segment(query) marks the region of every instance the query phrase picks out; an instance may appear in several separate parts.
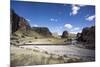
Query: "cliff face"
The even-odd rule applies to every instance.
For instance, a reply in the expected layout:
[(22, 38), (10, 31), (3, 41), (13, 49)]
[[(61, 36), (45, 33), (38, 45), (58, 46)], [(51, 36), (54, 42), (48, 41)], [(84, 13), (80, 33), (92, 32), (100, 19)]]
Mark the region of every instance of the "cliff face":
[(11, 11), (11, 18), (10, 22), (11, 20), (10, 26), (11, 24), (11, 34), (15, 33), (17, 30), (17, 34), (20, 34), (26, 36), (31, 36), (36, 37), (34, 36), (39, 37), (51, 37), (52, 35), (48, 28), (46, 27), (33, 27), (32, 29), (27, 20), (22, 17), (21, 17), (18, 15), (12, 10)]
[(47, 27), (32, 27), (32, 30), (40, 34), (41, 35), (49, 37), (53, 36), (52, 35), (52, 34)]
[(27, 21), (28, 20), (26, 20), (22, 17), (18, 16), (12, 9), (11, 11), (11, 21), (10, 19), (11, 23), (11, 33), (13, 33), (20, 29), (21, 30), (25, 30), (26, 31), (32, 28), (30, 26)]
[(83, 42), (84, 42), (88, 45), (84, 45), (87, 46), (89, 48), (93, 48), (94, 50), (95, 46), (95, 26), (93, 26), (89, 28), (88, 27), (83, 29), (82, 32), (83, 33), (78, 33), (77, 36), (77, 40)]

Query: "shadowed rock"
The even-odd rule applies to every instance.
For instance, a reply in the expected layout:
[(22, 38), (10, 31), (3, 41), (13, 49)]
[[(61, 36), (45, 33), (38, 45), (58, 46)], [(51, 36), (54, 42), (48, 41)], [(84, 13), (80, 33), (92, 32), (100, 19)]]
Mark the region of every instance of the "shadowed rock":
[(22, 17), (21, 17), (14, 12), (14, 10), (11, 10), (11, 16), (10, 14), (11, 18), (10, 20), (11, 22), (11, 33), (13, 33), (20, 29), (21, 30), (25, 30), (26, 31), (30, 29), (31, 29), (31, 28), (27, 20), (26, 20)]
[(10, 14), (11, 17), (10, 22), (11, 20), (10, 26), (11, 24), (11, 34), (13, 34), (14, 35), (16, 31), (20, 31), (16, 34), (18, 35), (20, 32), (21, 36), (22, 37), (26, 38), (23, 36), (29, 36), (33, 37), (31, 36), (36, 37), (37, 40), (37, 37), (51, 37), (52, 35), (48, 28), (46, 27), (35, 27), (31, 28), (31, 26), (30, 26), (28, 21), (24, 18), (16, 14), (14, 10), (11, 10), (11, 16)]
[(53, 36), (52, 35), (52, 34), (47, 27), (32, 27), (32, 30), (40, 34), (41, 35), (49, 37)]
[(84, 42), (86, 47), (89, 48), (94, 49), (95, 47), (95, 26), (94, 26), (90, 27), (91, 28), (87, 27), (82, 30), (82, 33), (78, 33), (77, 36), (77, 40), (81, 42)]
[(64, 31), (61, 37), (62, 38), (68, 38), (68, 31)]

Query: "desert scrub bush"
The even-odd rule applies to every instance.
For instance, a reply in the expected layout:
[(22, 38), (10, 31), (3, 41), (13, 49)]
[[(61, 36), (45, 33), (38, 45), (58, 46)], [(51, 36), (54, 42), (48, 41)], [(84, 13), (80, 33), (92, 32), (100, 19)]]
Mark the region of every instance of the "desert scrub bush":
[(16, 47), (16, 43), (11, 41), (10, 44), (11, 45), (15, 45)]
[(38, 39), (38, 37), (35, 37), (35, 39)]
[(68, 38), (67, 41), (72, 41), (72, 39), (70, 38)]
[(50, 39), (48, 39), (48, 41), (53, 41)]
[(28, 36), (28, 34), (27, 33), (23, 33), (23, 36)]
[(29, 41), (29, 43), (32, 43), (32, 41)]
[(16, 43), (20, 43), (17, 39)]
[(48, 54), (48, 52), (46, 51), (43, 52), (46, 54)]
[(13, 66), (11, 67), (16, 66), (29, 65), (31, 64), (32, 60), (32, 55), (28, 54), (29, 55), (25, 54), (17, 54), (12, 58), (11, 59), (11, 66)]
[(14, 40), (19, 40), (15, 37), (12, 37), (9, 39)]
[(18, 35), (14, 33), (12, 35), (17, 37)]
[(69, 57), (67, 55), (63, 55), (63, 57)]
[(39, 50), (33, 49), (33, 51), (38, 52), (39, 52)]
[(64, 42), (67, 42), (67, 40), (64, 40)]
[(78, 62), (82, 61), (82, 59), (76, 58), (69, 58), (67, 61), (67, 63)]
[(48, 62), (47, 60), (48, 64), (53, 64), (64, 63), (64, 60), (63, 59), (59, 59), (62, 57), (58, 57), (56, 54), (56, 56), (52, 55), (48, 58)]
[(25, 36), (23, 35), (20, 37), (25, 38)]
[(59, 60), (63, 60), (63, 56), (59, 56), (58, 59)]

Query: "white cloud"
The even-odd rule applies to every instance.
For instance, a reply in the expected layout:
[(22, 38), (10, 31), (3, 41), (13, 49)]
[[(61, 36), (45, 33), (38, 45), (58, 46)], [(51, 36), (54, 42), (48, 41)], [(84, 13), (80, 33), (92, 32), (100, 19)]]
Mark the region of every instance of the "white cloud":
[(95, 18), (95, 15), (93, 15), (86, 17), (86, 20), (91, 21)]
[(26, 19), (28, 21), (32, 21), (30, 19)]
[(81, 29), (78, 27), (73, 28), (71, 31), (77, 31)]
[(80, 10), (80, 8), (85, 6), (87, 5), (72, 5), (72, 12), (70, 12), (70, 16), (73, 15), (77, 15), (79, 10)]
[(70, 33), (74, 33), (75, 34), (79, 32), (81, 32), (81, 28), (79, 27), (75, 27), (71, 29), (70, 32)]
[(77, 31), (75, 31), (69, 32), (73, 34), (81, 33), (81, 30)]
[(72, 34), (77, 34), (77, 32), (69, 32)]
[(38, 25), (36, 24), (32, 25), (35, 27), (38, 27)]
[(50, 21), (55, 22), (59, 21), (58, 20), (54, 18), (51, 18)]
[(69, 33), (74, 33), (75, 34), (82, 31), (82, 28), (78, 27), (74, 27), (73, 25), (69, 24), (65, 24), (64, 26), (66, 31), (66, 28)]
[(80, 7), (76, 5), (72, 5), (72, 13), (71, 11), (70, 15), (76, 15), (80, 9)]
[(70, 24), (65, 24), (64, 27), (68, 29), (71, 29), (73, 26)]

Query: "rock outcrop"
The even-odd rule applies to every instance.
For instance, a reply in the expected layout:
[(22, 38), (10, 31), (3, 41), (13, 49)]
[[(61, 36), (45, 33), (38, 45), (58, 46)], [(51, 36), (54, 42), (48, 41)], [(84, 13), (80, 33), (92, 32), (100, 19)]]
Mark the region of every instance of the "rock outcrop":
[(52, 34), (47, 27), (32, 27), (32, 30), (38, 33), (43, 36), (50, 37), (52, 36)]
[(61, 38), (68, 38), (68, 31), (64, 31), (62, 34)]
[(81, 42), (84, 42), (86, 47), (89, 48), (94, 49), (95, 47), (95, 26), (94, 26), (90, 27), (91, 28), (87, 27), (82, 30), (82, 33), (78, 33), (77, 36), (77, 40)]
[(14, 12), (14, 10), (11, 10), (11, 20), (10, 18), (11, 24), (11, 33), (13, 33), (20, 29), (21, 30), (27, 31), (27, 30), (31, 29), (31, 28), (27, 20), (26, 20), (22, 17), (21, 17)]
[(32, 28), (29, 24), (29, 22), (24, 18), (18, 15), (12, 10), (11, 9), (10, 19), (10, 23), (11, 27), (10, 30), (11, 28), (10, 37), (10, 44), (12, 45), (16, 45), (14, 46), (18, 45), (22, 45), (28, 42), (34, 42), (34, 39), (45, 38), (53, 36), (52, 35), (48, 28), (44, 27), (33, 28), (32, 30)]
[(11, 10), (11, 18), (10, 22), (11, 20), (10, 26), (11, 24), (11, 34), (16, 34), (21, 37), (23, 36), (36, 37), (51, 37), (52, 35), (52, 34), (47, 27), (35, 27), (31, 28), (31, 26), (30, 26), (28, 21), (24, 18), (18, 15), (13, 11), (15, 10)]

